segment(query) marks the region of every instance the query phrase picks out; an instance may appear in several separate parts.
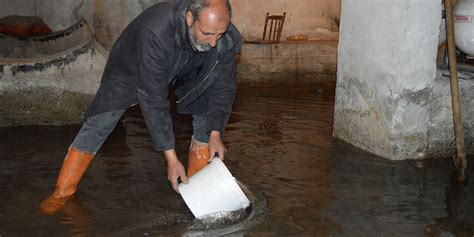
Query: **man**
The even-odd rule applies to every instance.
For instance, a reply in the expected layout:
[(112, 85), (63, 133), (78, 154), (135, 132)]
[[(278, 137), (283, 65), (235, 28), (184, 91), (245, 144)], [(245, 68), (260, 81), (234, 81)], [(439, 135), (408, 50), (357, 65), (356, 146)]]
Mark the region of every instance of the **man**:
[[(139, 104), (154, 143), (155, 149), (163, 152), (167, 162), (168, 179), (176, 192), (179, 179), (187, 184), (187, 175), (175, 152), (175, 140), (170, 113), (170, 103), (168, 99), (168, 86), (173, 85), (178, 113), (193, 114), (193, 136), (188, 158), (206, 162), (216, 154), (223, 160), (225, 151), (221, 136), (230, 114), (236, 88), (235, 81), (235, 65), (234, 56), (240, 49), (240, 34), (231, 21), (231, 8), (228, 0), (179, 0), (175, 3), (159, 3), (149, 8), (129, 24), (113, 46), (105, 69), (100, 87), (86, 114), (84, 124), (70, 147), (61, 169), (54, 192), (41, 205), (42, 212), (51, 214), (61, 209), (67, 201), (73, 196), (84, 173), (95, 155), (114, 128), (127, 107)], [(188, 176), (197, 171), (188, 167)]]

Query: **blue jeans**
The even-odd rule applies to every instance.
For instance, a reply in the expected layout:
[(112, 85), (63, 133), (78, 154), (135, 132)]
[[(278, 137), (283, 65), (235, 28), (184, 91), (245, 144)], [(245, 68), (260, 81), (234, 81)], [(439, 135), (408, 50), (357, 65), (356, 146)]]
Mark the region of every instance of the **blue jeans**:
[[(116, 126), (121, 117), (126, 110), (127, 109), (120, 109), (96, 115), (87, 119), (78, 133), (71, 146), (81, 151), (96, 154), (107, 138)], [(193, 138), (199, 142), (208, 143), (209, 139), (209, 135), (207, 133), (207, 117), (201, 116), (193, 115)]]
[(193, 139), (198, 141), (199, 142), (204, 143), (208, 143), (210, 138), (207, 129), (207, 118), (208, 117), (204, 116), (193, 115), (193, 124), (192, 122), (193, 128)]

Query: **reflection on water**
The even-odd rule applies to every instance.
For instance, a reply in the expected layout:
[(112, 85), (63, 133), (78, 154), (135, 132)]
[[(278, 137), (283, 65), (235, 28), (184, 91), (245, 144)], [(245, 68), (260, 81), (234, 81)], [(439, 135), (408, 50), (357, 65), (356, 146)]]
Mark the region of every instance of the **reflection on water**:
[[(472, 236), (474, 221), (474, 191), (469, 183), (461, 185), (448, 181), (453, 167), (450, 159), (393, 162), (379, 158), (332, 138), (334, 84), (307, 84), (302, 85), (240, 85), (237, 97), (224, 139), (228, 150), (225, 163), (234, 176), (241, 181), (254, 204), (251, 209), (229, 215), (222, 219), (195, 220), (180, 196), (171, 189), (166, 177), (166, 164), (162, 155), (154, 151), (150, 136), (138, 108), (130, 109), (96, 157), (81, 183), (78, 193), (57, 216), (44, 216), (39, 213), (39, 203), (51, 192), (67, 148), (80, 126), (50, 127), (17, 127), (0, 129), (0, 236), (89, 236), (94, 235), (117, 236), (197, 236), (201, 235), (264, 236), (391, 236)], [(192, 131), (190, 117), (174, 114), (178, 156), (185, 161)], [(467, 177), (473, 177), (472, 165)]]
[[(337, 200), (321, 211), (342, 226), (341, 236), (423, 236), (430, 233), (434, 236), (458, 236), (456, 228), (462, 226), (463, 230), (471, 234), (462, 236), (472, 236), (474, 232), (474, 190), (467, 184), (451, 184), (450, 177), (454, 168), (451, 159), (443, 159), (399, 162), (385, 160), (336, 140), (333, 144), (334, 151), (331, 162), (331, 169), (334, 178), (331, 182), (331, 186), (334, 191)], [(452, 225), (443, 225), (439, 220), (448, 215)], [(474, 177), (472, 166), (468, 172), (468, 177)], [(472, 164), (472, 157), (468, 162)], [(333, 236), (339, 236), (338, 232)]]
[(262, 191), (267, 201), (270, 210), (260, 224), (252, 228), (248, 233), (257, 236), (270, 234), (287, 235), (327, 235), (337, 224), (320, 214), (319, 210), (328, 205), (333, 199), (330, 188), (331, 173), (330, 168), (332, 124), (334, 95), (332, 85), (273, 86), (256, 86), (248, 85), (240, 89), (228, 127), (225, 135), (231, 164), (235, 164), (234, 173), (244, 184), (253, 186)]

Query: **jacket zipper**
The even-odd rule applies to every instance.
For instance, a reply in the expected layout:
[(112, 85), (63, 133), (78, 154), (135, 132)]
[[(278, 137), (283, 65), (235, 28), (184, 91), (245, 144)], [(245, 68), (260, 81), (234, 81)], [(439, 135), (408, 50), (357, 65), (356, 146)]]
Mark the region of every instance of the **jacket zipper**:
[(176, 102), (177, 104), (181, 102), (183, 100), (192, 92), (203, 83), (207, 80), (210, 75), (215, 68), (218, 63), (218, 59), (213, 66), (210, 71), (206, 76), (198, 85), (193, 88), (184, 96), (177, 101)]
[[(185, 67), (187, 62), (188, 62), (188, 59), (190, 54), (186, 54), (186, 57), (184, 63), (182, 65), (181, 69)], [(171, 85), (172, 83), (173, 87), (176, 81), (176, 75), (174, 78), (170, 79), (171, 83), (170, 83)]]
[(185, 60), (184, 64), (183, 65), (185, 66), (188, 60), (189, 56), (189, 54), (187, 54)]

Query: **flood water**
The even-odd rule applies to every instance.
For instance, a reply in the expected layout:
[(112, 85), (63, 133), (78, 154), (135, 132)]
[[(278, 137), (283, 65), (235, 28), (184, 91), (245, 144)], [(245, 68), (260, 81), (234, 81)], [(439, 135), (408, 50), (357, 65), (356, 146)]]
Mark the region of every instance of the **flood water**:
[[(254, 195), (251, 216), (217, 223), (196, 222), (180, 196), (171, 189), (166, 177), (166, 164), (162, 155), (154, 150), (152, 142), (138, 108), (130, 109), (95, 158), (80, 185), (77, 194), (58, 215), (44, 216), (39, 211), (39, 203), (53, 191), (56, 178), (68, 147), (80, 125), (59, 127), (17, 127), (0, 129), (0, 237), (13, 236), (171, 236), (216, 235), (225, 234), (231, 236), (427, 236), (474, 236), (474, 191), (471, 183), (459, 184), (449, 182), (453, 166), (450, 159), (433, 159), (421, 161), (389, 161), (365, 152), (332, 137), (334, 97), (334, 85), (330, 83), (318, 84), (276, 85), (240, 85), (233, 112), (224, 136), (227, 149), (225, 163), (234, 176)], [(190, 117), (174, 114), (178, 156), (185, 163), (192, 130)], [(473, 177), (474, 172), (470, 164), (467, 177)], [(474, 160), (470, 156), (467, 163), (472, 164)]]

